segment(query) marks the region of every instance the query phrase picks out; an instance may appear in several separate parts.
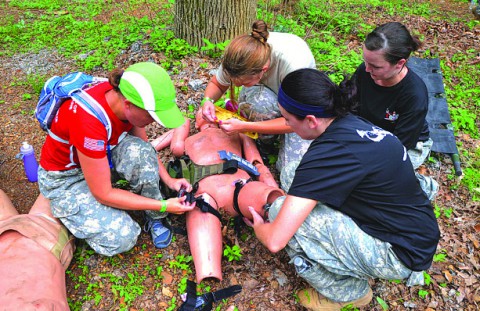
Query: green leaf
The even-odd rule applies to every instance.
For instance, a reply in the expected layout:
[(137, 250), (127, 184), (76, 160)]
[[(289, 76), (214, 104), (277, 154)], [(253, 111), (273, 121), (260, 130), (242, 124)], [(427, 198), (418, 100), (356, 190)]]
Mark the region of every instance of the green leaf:
[(379, 304), (382, 308), (382, 310), (388, 310), (388, 305), (382, 298), (378, 297), (376, 297), (376, 299)]

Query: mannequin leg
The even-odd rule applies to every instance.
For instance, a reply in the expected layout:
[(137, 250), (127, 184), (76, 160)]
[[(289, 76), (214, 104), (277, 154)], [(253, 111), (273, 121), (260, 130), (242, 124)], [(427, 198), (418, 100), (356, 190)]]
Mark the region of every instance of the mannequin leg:
[[(216, 216), (210, 213), (204, 213), (197, 206), (191, 211), (186, 213), (186, 221), (189, 244), (195, 267), (196, 273), (196, 280), (199, 284), (204, 278), (215, 278), (222, 281), (221, 261), (222, 255), (222, 243), (221, 222)], [(214, 208), (217, 209), (216, 202), (207, 194), (203, 194), (203, 198)]]
[(5, 192), (0, 189), (0, 220), (3, 220), (15, 215), (19, 215), (8, 196), (5, 193)]

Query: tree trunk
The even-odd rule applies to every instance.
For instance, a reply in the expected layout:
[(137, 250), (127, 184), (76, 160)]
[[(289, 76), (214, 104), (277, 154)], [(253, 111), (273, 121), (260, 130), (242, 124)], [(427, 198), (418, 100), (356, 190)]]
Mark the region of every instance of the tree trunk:
[(205, 45), (202, 38), (209, 40), (213, 44), (221, 43), (227, 40), (231, 40), (236, 36), (242, 34), (249, 33), (252, 25), (256, 18), (256, 12), (257, 0), (175, 0), (175, 33), (176, 37), (186, 40), (189, 44), (200, 48)]

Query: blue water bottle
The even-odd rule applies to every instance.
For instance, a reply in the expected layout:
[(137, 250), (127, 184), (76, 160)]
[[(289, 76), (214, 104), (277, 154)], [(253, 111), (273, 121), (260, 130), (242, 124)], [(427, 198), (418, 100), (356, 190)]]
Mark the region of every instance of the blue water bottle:
[(38, 163), (35, 157), (35, 155), (34, 150), (32, 145), (28, 144), (28, 142), (23, 142), (21, 147), (19, 156), (23, 161), (25, 173), (27, 177), (27, 179), (31, 182), (37, 182), (38, 178)]
[(303, 273), (310, 269), (312, 266), (312, 264), (303, 257), (299, 255), (293, 259), (294, 266), (298, 274)]

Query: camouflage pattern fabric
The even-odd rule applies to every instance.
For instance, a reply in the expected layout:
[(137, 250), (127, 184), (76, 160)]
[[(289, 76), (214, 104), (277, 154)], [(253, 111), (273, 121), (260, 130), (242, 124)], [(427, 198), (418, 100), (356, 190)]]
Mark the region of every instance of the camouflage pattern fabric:
[[(413, 272), (402, 264), (394, 253), (390, 244), (374, 238), (362, 231), (350, 217), (323, 204), (318, 203), (287, 245), (286, 250), (291, 259), (290, 264), (297, 257), (302, 257), (312, 266), (301, 272), (296, 272), (322, 295), (334, 301), (343, 302), (355, 300), (366, 295), (369, 289), (368, 278), (379, 278), (388, 280), (409, 278), (407, 285), (423, 284), (423, 272)], [(293, 179), (298, 163), (290, 163), (282, 170), (280, 179), (284, 189), (288, 190)], [(271, 222), (275, 219), (286, 197), (279, 197), (270, 208), (268, 217)]]
[[(424, 142), (417, 142), (416, 147), (407, 151), (413, 166), (415, 171), (420, 165), (422, 165), (429, 155), (433, 144), (433, 140), (431, 138)], [(422, 189), (430, 200), (434, 199), (438, 191), (439, 186), (437, 182), (430, 176), (426, 176), (416, 172), (415, 174), (419, 182)]]
[[(39, 167), (39, 185), (41, 193), (51, 201), (52, 214), (59, 219), (75, 237), (85, 240), (97, 253), (108, 256), (112, 256), (129, 250), (134, 246), (141, 231), (140, 227), (130, 216), (126, 211), (110, 207), (99, 203), (93, 196), (88, 187), (81, 169), (75, 169), (64, 171), (47, 171)], [(112, 174), (128, 181), (132, 191), (143, 196), (159, 200), (163, 199), (159, 187), (158, 161), (155, 150), (150, 144), (136, 137), (128, 135), (112, 150), (112, 160), (116, 171)], [(166, 217), (166, 213), (147, 211), (154, 218)]]
[(433, 144), (433, 141), (430, 137), (428, 141), (423, 142), (419, 141), (414, 148), (407, 151), (411, 161), (414, 169), (416, 169), (422, 164), (423, 164), (429, 155)]
[[(258, 85), (251, 87), (243, 87), (239, 95), (239, 110), (241, 115), (252, 121), (262, 121), (274, 119), (282, 117), (278, 105), (278, 99), (277, 94), (267, 87), (263, 85)], [(281, 135), (272, 135), (260, 134), (258, 139), (264, 144), (273, 146), (276, 140), (280, 139), (280, 148), (277, 161), (276, 166), (279, 171), (287, 164), (291, 162), (299, 161), (307, 150), (312, 140), (303, 140), (294, 132)]]

